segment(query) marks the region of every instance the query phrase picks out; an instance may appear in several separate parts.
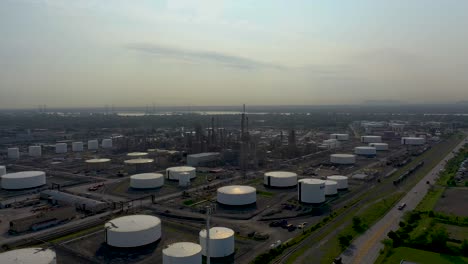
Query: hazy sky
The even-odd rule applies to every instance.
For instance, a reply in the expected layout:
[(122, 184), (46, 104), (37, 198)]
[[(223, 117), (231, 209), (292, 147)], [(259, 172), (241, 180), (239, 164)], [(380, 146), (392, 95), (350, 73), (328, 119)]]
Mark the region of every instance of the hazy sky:
[(357, 103), (367, 100), (398, 100), (406, 102), (448, 102), (468, 99), (468, 0), (302, 0), (203, 0), (129, 1), (117, 0), (0, 0), (0, 108), (35, 107), (40, 104), (63, 107), (96, 106), (112, 105), (120, 106), (169, 105), (322, 104)]

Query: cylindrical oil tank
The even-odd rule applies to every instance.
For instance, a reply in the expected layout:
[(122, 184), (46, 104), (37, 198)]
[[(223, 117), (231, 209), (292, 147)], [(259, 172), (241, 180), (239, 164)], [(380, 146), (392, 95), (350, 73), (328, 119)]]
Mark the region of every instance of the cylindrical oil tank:
[(128, 248), (131, 247), (137, 247), (153, 243), (161, 238), (161, 221), (158, 217), (147, 215), (130, 215), (113, 219), (105, 224), (105, 239), (107, 244), (111, 246)]
[(300, 202), (317, 204), (325, 201), (325, 182), (324, 180), (314, 179), (301, 179), (303, 180), (299, 180), (298, 185), (299, 183), (298, 192), (298, 199)]
[(10, 173), (6, 174), (1, 177), (1, 184), (3, 189), (16, 190), (39, 187), (46, 184), (46, 176), (45, 172), (41, 171), (21, 171), (23, 172)]
[(7, 155), (8, 159), (19, 159), (20, 155), (19, 148), (15, 147), (16, 148), (8, 148), (7, 151)]
[(28, 152), (29, 156), (34, 157), (41, 157), (42, 155), (42, 147), (40, 146), (29, 146), (28, 148)]
[(297, 185), (297, 174), (293, 172), (279, 171), (271, 171), (273, 172), (268, 172), (264, 174), (264, 185), (268, 186), (269, 187), (293, 187)]
[(178, 178), (179, 176), (179, 186), (185, 187), (190, 185), (191, 175), (190, 173), (186, 172), (180, 172)]
[(419, 137), (402, 137), (401, 140), (401, 144), (406, 145), (424, 145), (426, 142), (425, 138)]
[(218, 203), (226, 205), (230, 205), (239, 206), (252, 204), (256, 202), (256, 188), (250, 186), (240, 185), (233, 185), (221, 187), (217, 189), (217, 199)]
[(354, 164), (356, 161), (356, 156), (352, 154), (331, 154), (330, 157), (330, 162), (336, 164), (340, 164), (345, 165)]
[(343, 190), (348, 189), (348, 177), (340, 175), (332, 175), (327, 177), (327, 180), (329, 180), (337, 182), (337, 189), (339, 190)]
[(84, 142), (73, 142), (72, 145), (72, 151), (75, 152), (82, 152), (84, 150), (83, 143)]
[(55, 153), (60, 154), (66, 153), (67, 151), (67, 143), (56, 143), (55, 146)]
[(338, 183), (335, 181), (330, 180), (326, 180), (325, 183), (325, 195), (333, 195), (337, 194), (338, 190)]
[(128, 158), (129, 157), (136, 158), (140, 158), (148, 156), (148, 153), (146, 152), (130, 152), (132, 153), (127, 153)]
[(0, 165), (0, 176), (2, 176), (6, 174), (6, 166)]
[(375, 147), (363, 146), (358, 146), (360, 147), (355, 147), (355, 154), (358, 155), (371, 156), (375, 156), (376, 154), (376, 149)]
[(170, 180), (179, 180), (179, 175), (182, 173), (188, 173), (190, 174), (190, 178), (192, 179), (196, 177), (196, 170), (194, 167), (186, 166), (181, 166), (177, 167), (171, 167), (166, 169), (166, 178)]
[(371, 147), (373, 147), (378, 151), (384, 151), (389, 149), (387, 148), (389, 148), (387, 143), (369, 143), (370, 148)]
[(112, 147), (112, 139), (103, 139), (101, 143), (102, 148), (107, 149), (113, 148)]
[(138, 189), (145, 189), (156, 188), (160, 187), (164, 185), (164, 177), (162, 174), (158, 173), (142, 173), (140, 174), (136, 174), (131, 176), (130, 179), (130, 187)]
[(330, 139), (336, 139), (340, 141), (345, 141), (349, 140), (349, 134), (343, 134), (335, 133), (330, 135)]
[(366, 143), (380, 143), (382, 141), (381, 136), (374, 136), (371, 135), (367, 136), (361, 136), (361, 142)]
[(145, 172), (150, 171), (153, 169), (152, 166), (154, 162), (154, 160), (153, 159), (145, 158), (137, 158), (135, 159), (125, 160), (124, 163), (126, 166), (127, 171), (132, 172)]
[(102, 170), (108, 168), (110, 165), (111, 160), (107, 158), (96, 158), (94, 159), (90, 159), (85, 161), (88, 170)]
[(88, 150), (97, 150), (99, 146), (98, 141), (99, 140), (88, 140), (87, 145)]
[(202, 257), (201, 253), (202, 249), (200, 245), (195, 243), (189, 242), (179, 242), (170, 245), (162, 250), (163, 256), (163, 264), (202, 264)]
[(56, 264), (57, 262), (56, 252), (50, 249), (36, 248), (24, 248), (22, 249), (18, 249), (4, 252), (0, 254), (0, 263), (5, 264)]
[[(220, 258), (229, 256), (233, 254), (235, 249), (235, 241), (234, 232), (232, 229), (224, 227), (214, 227), (210, 229), (210, 234), (209, 232), (210, 238), (209, 244), (210, 250), (210, 257), (216, 258)], [(202, 254), (206, 256), (206, 246), (207, 234), (206, 229), (202, 229), (199, 234), (199, 241), (202, 248)]]

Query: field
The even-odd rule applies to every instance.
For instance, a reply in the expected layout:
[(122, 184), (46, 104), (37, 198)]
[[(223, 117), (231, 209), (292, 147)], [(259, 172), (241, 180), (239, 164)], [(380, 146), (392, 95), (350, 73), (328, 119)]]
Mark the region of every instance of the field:
[(387, 264), (391, 264), (400, 263), (401, 260), (411, 261), (416, 263), (433, 264), (457, 264), (468, 263), (468, 258), (461, 257), (457, 256), (453, 256), (426, 251), (404, 247), (400, 247), (395, 249), (393, 254), (382, 263)]
[(442, 213), (451, 214), (459, 216), (468, 217), (468, 211), (466, 207), (466, 201), (468, 201), (468, 188), (462, 187), (458, 187), (454, 188), (447, 188), (444, 193), (442, 197), (437, 202), (435, 207), (435, 211), (442, 212)]

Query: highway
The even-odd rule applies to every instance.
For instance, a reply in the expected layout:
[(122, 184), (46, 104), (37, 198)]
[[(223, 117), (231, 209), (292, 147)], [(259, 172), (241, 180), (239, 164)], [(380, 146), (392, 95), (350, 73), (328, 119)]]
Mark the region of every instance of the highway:
[[(354, 241), (350, 247), (341, 254), (343, 264), (350, 264), (373, 263), (379, 257), (379, 252), (383, 247), (381, 241), (386, 238), (389, 231), (398, 229), (398, 223), (400, 222), (405, 211), (414, 210), (427, 193), (429, 186), (426, 182), (429, 181), (433, 184), (436, 179), (439, 171), (445, 167), (445, 161), (453, 157), (453, 152), (451, 152), (439, 163), (418, 183), (404, 196), (400, 202), (396, 205), (379, 221)], [(457, 151), (465, 144), (465, 140), (462, 140), (460, 144), (452, 150)], [(398, 205), (404, 202), (407, 206), (402, 210), (398, 210)]]

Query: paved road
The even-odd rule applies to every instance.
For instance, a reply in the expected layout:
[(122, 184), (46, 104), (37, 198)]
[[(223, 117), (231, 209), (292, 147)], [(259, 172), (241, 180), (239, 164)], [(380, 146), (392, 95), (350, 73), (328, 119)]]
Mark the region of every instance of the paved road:
[[(398, 204), (393, 208), (379, 221), (362, 235), (355, 240), (352, 244), (341, 256), (343, 264), (350, 264), (373, 263), (378, 258), (380, 249), (384, 248), (381, 242), (385, 238), (388, 232), (398, 229), (398, 225), (405, 211), (412, 210), (416, 207), (426, 194), (428, 187), (425, 181), (429, 181), (432, 183), (436, 180), (438, 172), (445, 167), (445, 160), (449, 159), (453, 157), (453, 153), (451, 152), (438, 164), (417, 184), (407, 193), (401, 201), (407, 204), (406, 208), (403, 210), (398, 210)], [(455, 147), (453, 151), (458, 151), (465, 143), (464, 139), (460, 144)]]

